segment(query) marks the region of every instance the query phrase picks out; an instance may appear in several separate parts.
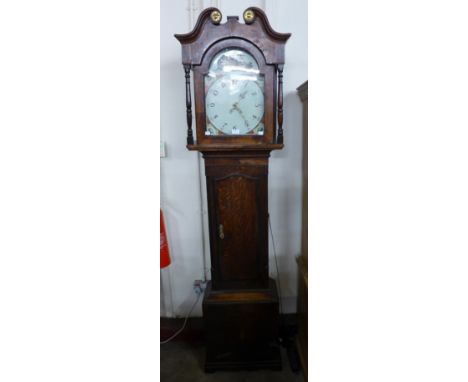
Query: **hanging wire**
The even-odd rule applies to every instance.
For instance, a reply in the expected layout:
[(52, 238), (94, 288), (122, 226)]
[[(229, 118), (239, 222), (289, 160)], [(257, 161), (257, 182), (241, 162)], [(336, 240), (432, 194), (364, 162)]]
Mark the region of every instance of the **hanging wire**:
[(273, 233), (271, 226), (271, 223), (269, 213), (268, 215), (268, 219), (269, 229), (273, 247), (274, 256), (276, 268), (277, 279), (278, 283), (279, 301), (280, 313), (283, 314), (283, 310), (281, 298), (282, 293), (281, 292), (280, 277), (277, 259), (276, 248)]

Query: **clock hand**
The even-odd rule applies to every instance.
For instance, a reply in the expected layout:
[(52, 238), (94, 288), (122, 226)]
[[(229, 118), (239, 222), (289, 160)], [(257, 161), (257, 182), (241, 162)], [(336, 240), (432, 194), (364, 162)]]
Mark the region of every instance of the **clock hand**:
[(234, 110), (238, 109), (238, 102), (234, 103), (230, 111), (231, 114)]
[(241, 116), (244, 121), (246, 126), (248, 126), (248, 122), (244, 115), (242, 111), (238, 106), (238, 105), (237, 101), (233, 106), (233, 107), (232, 111), (233, 110), (239, 111), (238, 112)]

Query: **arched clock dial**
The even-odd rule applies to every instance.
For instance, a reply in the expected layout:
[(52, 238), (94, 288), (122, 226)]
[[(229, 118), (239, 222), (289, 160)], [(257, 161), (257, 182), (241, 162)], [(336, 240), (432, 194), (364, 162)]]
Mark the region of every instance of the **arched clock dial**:
[(207, 121), (206, 135), (264, 135), (263, 121), (264, 109), (264, 78), (260, 73), (255, 59), (247, 53), (239, 49), (226, 49), (217, 54), (213, 59), (208, 73), (205, 79), (205, 105)]

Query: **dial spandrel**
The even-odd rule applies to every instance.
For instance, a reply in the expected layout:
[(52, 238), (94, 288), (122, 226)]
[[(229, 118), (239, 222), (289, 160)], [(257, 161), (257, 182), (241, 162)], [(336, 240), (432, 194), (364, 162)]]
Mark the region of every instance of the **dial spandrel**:
[(208, 73), (205, 77), (205, 104), (207, 121), (205, 135), (264, 135), (264, 129), (264, 79), (259, 70), (257, 62), (249, 53), (239, 49), (226, 49), (217, 54), (211, 62)]

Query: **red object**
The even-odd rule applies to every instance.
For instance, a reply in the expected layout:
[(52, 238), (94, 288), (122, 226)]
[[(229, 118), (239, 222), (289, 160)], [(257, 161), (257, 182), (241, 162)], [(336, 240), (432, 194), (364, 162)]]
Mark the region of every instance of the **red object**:
[(163, 268), (167, 266), (171, 263), (168, 246), (163, 217), (162, 210), (160, 210), (160, 268)]

